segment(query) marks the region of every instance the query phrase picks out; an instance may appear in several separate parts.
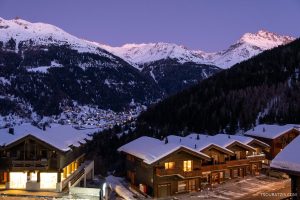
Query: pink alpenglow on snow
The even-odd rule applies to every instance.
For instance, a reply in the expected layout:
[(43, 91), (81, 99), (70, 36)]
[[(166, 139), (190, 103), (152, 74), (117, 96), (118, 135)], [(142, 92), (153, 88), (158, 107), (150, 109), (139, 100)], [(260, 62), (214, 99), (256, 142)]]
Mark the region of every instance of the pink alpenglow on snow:
[(174, 59), (181, 63), (190, 62), (194, 62), (200, 64), (208, 64), (217, 66), (221, 68), (228, 68), (238, 63), (248, 59), (266, 50), (292, 42), (295, 38), (287, 36), (283, 36), (266, 31), (261, 30), (256, 33), (246, 33), (237, 41), (227, 49), (217, 52), (210, 53), (199, 50), (191, 50), (181, 45), (160, 42), (158, 43), (126, 44), (120, 47), (114, 47), (106, 45), (101, 45), (102, 48), (121, 58), (135, 66), (138, 66), (143, 64), (166, 59)]

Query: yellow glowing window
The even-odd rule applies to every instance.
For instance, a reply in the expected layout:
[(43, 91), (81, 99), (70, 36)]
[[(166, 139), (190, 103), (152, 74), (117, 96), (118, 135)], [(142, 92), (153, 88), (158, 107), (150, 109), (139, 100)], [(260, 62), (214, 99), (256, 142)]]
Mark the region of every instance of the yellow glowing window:
[(186, 172), (192, 171), (192, 160), (186, 160), (188, 161), (184, 161), (183, 164), (183, 170)]
[(175, 167), (175, 162), (166, 162), (165, 165), (165, 169), (174, 169)]

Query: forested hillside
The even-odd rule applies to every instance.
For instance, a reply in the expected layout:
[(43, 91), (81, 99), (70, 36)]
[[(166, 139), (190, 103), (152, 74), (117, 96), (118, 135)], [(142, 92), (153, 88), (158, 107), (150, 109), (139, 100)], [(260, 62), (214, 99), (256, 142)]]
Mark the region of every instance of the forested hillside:
[(16, 46), (14, 40), (10, 40), (12, 44), (10, 48), (7, 42), (4, 46), (0, 41), (0, 115), (5, 115), (9, 113), (13, 113), (24, 117), (24, 112), (32, 110), (41, 115), (49, 116), (59, 114), (64, 106), (76, 101), (82, 104), (92, 104), (104, 109), (123, 110), (134, 99), (135, 102), (148, 103), (161, 97), (160, 90), (152, 79), (146, 77), (137, 70), (122, 60), (112, 55), (110, 58), (91, 53), (80, 53), (66, 45), (55, 45), (27, 47), (18, 47), (18, 53), (16, 53)]
[(180, 93), (170, 97), (142, 113), (138, 119), (136, 133), (137, 135), (146, 133), (153, 134), (157, 136), (184, 131), (204, 131), (214, 133), (221, 131), (230, 133), (251, 128), (254, 124), (259, 122), (274, 123), (300, 123), (300, 106), (299, 102), (300, 96), (300, 84), (299, 80), (300, 60), (300, 40), (298, 39), (290, 44), (266, 51), (259, 55), (219, 73)]

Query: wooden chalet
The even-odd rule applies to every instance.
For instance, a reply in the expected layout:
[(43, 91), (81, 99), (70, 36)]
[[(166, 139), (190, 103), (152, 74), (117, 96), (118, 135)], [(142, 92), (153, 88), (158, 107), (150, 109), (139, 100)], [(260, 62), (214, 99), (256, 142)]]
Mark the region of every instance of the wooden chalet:
[(284, 149), (272, 160), (270, 165), (271, 169), (283, 172), (289, 175), (291, 179), (291, 190), (289, 199), (298, 200), (300, 197), (300, 157), (299, 153), (300, 147), (300, 136), (299, 136), (295, 139)]
[[(78, 184), (83, 181), (87, 180), (82, 177), (86, 178), (88, 176), (92, 178), (94, 173), (94, 161), (85, 161), (85, 156), (81, 145), (69, 145), (65, 143), (59, 135), (65, 133), (60, 133), (56, 136), (57, 144), (54, 139), (47, 141), (47, 134), (43, 133), (25, 134), (25, 132), (21, 134), (17, 133), (15, 134), (17, 135), (11, 134), (3, 138), (7, 143), (0, 148), (0, 184), (4, 184), (6, 189), (18, 189), (34, 191), (39, 191), (41, 190), (61, 192), (66, 187)], [(70, 135), (69, 140), (77, 144), (76, 138), (72, 135)]]
[(166, 141), (162, 141), (154, 138), (146, 137), (141, 137), (117, 149), (123, 153), (126, 158), (126, 163), (127, 177), (131, 184), (136, 187), (141, 191), (151, 196), (158, 197), (164, 197), (180, 193), (192, 191), (197, 191), (205, 187), (238, 177), (243, 177), (249, 175), (259, 175), (262, 163), (266, 156), (257, 150), (259, 146), (262, 151), (270, 147), (262, 142), (257, 142), (256, 139), (240, 136), (230, 136), (222, 134), (211, 136), (192, 134), (185, 137), (173, 136), (168, 136)]
[(247, 131), (244, 135), (255, 138), (269, 145), (270, 146), (270, 150), (266, 155), (267, 159), (270, 160), (274, 159), (276, 155), (280, 152), (292, 141), (300, 134), (300, 130), (298, 126), (296, 125), (290, 124), (279, 126), (281, 125), (275, 125), (261, 124), (252, 129)]

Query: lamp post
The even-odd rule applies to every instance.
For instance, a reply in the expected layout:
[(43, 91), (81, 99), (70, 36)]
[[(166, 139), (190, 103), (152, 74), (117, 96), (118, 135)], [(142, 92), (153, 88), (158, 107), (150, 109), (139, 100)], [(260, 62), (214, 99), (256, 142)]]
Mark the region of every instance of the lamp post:
[(107, 183), (105, 182), (103, 182), (100, 186), (99, 199), (102, 200), (108, 200), (108, 190)]

